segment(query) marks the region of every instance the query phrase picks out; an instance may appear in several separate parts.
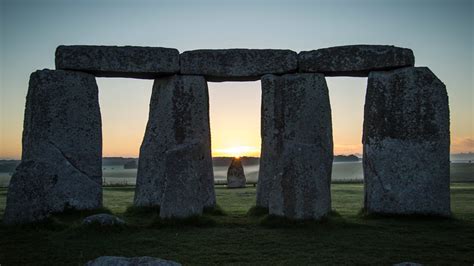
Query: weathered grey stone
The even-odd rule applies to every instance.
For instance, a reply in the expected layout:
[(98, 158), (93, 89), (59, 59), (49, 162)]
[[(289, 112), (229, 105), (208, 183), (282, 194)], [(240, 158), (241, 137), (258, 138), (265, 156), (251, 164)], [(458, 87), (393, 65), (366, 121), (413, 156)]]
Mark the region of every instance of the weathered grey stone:
[(200, 177), (201, 199), (204, 207), (213, 207), (215, 203), (214, 183), (210, 144), (209, 112), (207, 83), (203, 77), (197, 76), (184, 76), (176, 75), (171, 77), (155, 80), (150, 105), (150, 113), (144, 139), (141, 146), (134, 203), (137, 206), (161, 206), (166, 177), (172, 178), (172, 171), (168, 172), (166, 165), (171, 166), (172, 162), (167, 162), (167, 157), (176, 158), (174, 152), (168, 152), (178, 148), (187, 149), (192, 153), (195, 145), (200, 144), (202, 155), (198, 162), (182, 160), (181, 165), (183, 173), (177, 171), (176, 176), (181, 176), (184, 172), (188, 171), (188, 167), (195, 167), (201, 172), (195, 173)]
[(87, 266), (141, 266), (139, 265), (148, 266), (180, 266), (181, 264), (174, 261), (151, 257), (146, 256), (142, 257), (130, 257), (132, 258), (113, 256), (102, 256), (90, 261), (85, 264)]
[(184, 218), (196, 215), (201, 215), (204, 206), (202, 197), (207, 195), (206, 191), (201, 191), (201, 188), (206, 189), (200, 184), (206, 184), (209, 177), (208, 164), (205, 158), (209, 151), (207, 146), (202, 142), (182, 144), (173, 149), (169, 150), (165, 153), (165, 178), (163, 194), (160, 211), (160, 218)]
[(245, 188), (246, 184), (246, 179), (243, 167), (240, 158), (233, 158), (227, 172), (227, 187), (230, 188)]
[(414, 66), (414, 56), (412, 50), (393, 46), (383, 45), (350, 45), (346, 46), (341, 46), (300, 52), (298, 56), (299, 72), (311, 72), (322, 73), (328, 76), (359, 76), (366, 77), (371, 71), (382, 70), (387, 70), (410, 66)]
[(263, 74), (283, 74), (297, 71), (297, 53), (290, 50), (262, 49), (218, 49), (216, 50), (202, 50), (186, 51), (180, 55), (181, 74), (204, 75), (209, 81), (249, 81), (258, 80)]
[(152, 47), (122, 46), (97, 46), (76, 45), (72, 46), (59, 46), (56, 51), (56, 68), (59, 69), (80, 71), (90, 73), (100, 77), (117, 77), (140, 78), (153, 79), (161, 76), (173, 74), (179, 72), (179, 54), (178, 50), (170, 48)]
[(386, 72), (373, 72), (369, 75), (365, 106), (363, 138), (363, 163), (365, 183), (365, 208), (368, 213), (401, 214), (420, 214), (450, 216), (450, 196), (449, 151), (450, 143), (448, 98), (445, 86), (427, 67), (410, 67)]
[(125, 225), (126, 223), (125, 221), (113, 215), (102, 213), (104, 214), (98, 214), (89, 216), (83, 219), (82, 224), (85, 225), (97, 224), (103, 226)]
[(23, 136), (22, 161), (11, 180), (8, 191), (4, 222), (8, 224), (25, 223), (42, 220), (52, 213), (60, 212), (68, 208), (81, 209), (92, 209), (102, 207), (102, 178), (101, 157), (102, 153), (101, 118), (98, 100), (98, 90), (94, 76), (88, 74), (76, 72), (47, 70), (35, 71), (31, 76), (30, 80), (25, 112)]
[(320, 74), (291, 74), (282, 76), (266, 75), (262, 78), (262, 150), (257, 192), (257, 205), (269, 208), (269, 213), (294, 219), (318, 219), (328, 214), (331, 208), (330, 189), (330, 183), (333, 155), (331, 116), (328, 91), (324, 76)]

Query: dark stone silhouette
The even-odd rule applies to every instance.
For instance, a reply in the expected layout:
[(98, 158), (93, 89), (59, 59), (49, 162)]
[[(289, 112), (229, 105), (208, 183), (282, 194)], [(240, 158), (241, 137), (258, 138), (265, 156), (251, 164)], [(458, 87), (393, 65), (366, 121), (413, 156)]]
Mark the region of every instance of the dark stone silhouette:
[(4, 222), (8, 224), (26, 223), (42, 220), (48, 217), (51, 213), (63, 211), (68, 208), (81, 209), (94, 209), (102, 206), (102, 175), (101, 160), (102, 150), (101, 127), (101, 118), (98, 100), (98, 90), (94, 76), (85, 73), (56, 70), (41, 70), (31, 74), (25, 111), (22, 154), (22, 161), (11, 180), (8, 191)]
[(330, 182), (333, 157), (333, 151), (331, 117), (328, 90), (323, 74), (290, 74), (281, 76), (265, 75), (262, 79), (262, 141), (261, 160), (257, 190), (257, 205), (269, 208), (268, 213), (293, 219), (318, 219), (327, 215), (331, 209)]
[(152, 47), (120, 46), (97, 46), (75, 45), (73, 46), (59, 46), (56, 51), (56, 56), (55, 60), (57, 69), (72, 70), (81, 71), (93, 74), (100, 77), (118, 77), (141, 78), (153, 79), (162, 76), (179, 73), (179, 54), (178, 50), (170, 48)]
[(298, 56), (299, 72), (313, 72), (322, 73), (328, 76), (367, 76), (371, 71), (384, 70), (389, 70), (409, 66), (413, 66), (415, 61), (412, 50), (393, 46), (383, 45), (351, 45), (347, 46), (343, 46), (327, 48), (309, 51), (300, 52)]
[(450, 198), (449, 149), (450, 143), (448, 98), (445, 86), (427, 67), (411, 67), (385, 72), (372, 72), (369, 76), (365, 106), (363, 145), (364, 153), (363, 160), (365, 192), (365, 208), (368, 213), (401, 214), (430, 214), (446, 216), (450, 215)]
[(290, 50), (258, 49), (218, 49), (216, 50), (202, 50), (186, 51), (180, 55), (181, 74), (204, 75), (208, 81), (230, 81), (234, 80), (241, 81), (251, 81), (260, 79), (263, 74), (282, 74), (297, 71), (297, 54)]
[[(149, 118), (143, 142), (140, 149), (140, 153), (134, 205), (139, 206), (156, 206), (170, 204), (170, 202), (163, 202), (163, 193), (174, 194), (186, 196), (179, 186), (183, 185), (173, 178), (184, 180), (189, 177), (183, 176), (187, 173), (193, 173), (199, 180), (199, 186), (193, 187), (194, 191), (199, 192), (201, 200), (196, 203), (204, 207), (211, 207), (215, 206), (214, 181), (211, 156), (208, 99), (208, 90), (205, 78), (198, 76), (184, 76), (177, 75), (155, 80), (150, 105)], [(181, 210), (176, 210), (175, 214), (167, 212), (166, 216), (180, 215)], [(172, 169), (173, 163), (184, 169)], [(178, 153), (186, 157), (180, 158), (175, 154)], [(188, 182), (195, 184), (195, 178)], [(190, 154), (185, 154), (187, 149)], [(173, 158), (170, 162), (169, 157)]]
[(246, 185), (246, 180), (244, 171), (241, 160), (240, 158), (233, 158), (227, 172), (227, 187), (230, 188), (244, 188)]

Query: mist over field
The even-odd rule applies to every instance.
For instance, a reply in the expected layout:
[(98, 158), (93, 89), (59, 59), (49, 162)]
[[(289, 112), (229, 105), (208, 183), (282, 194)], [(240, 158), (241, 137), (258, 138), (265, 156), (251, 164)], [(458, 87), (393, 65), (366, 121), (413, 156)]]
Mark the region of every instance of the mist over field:
[[(136, 165), (137, 158), (107, 157), (103, 159), (103, 177), (104, 185), (112, 185), (116, 184), (123, 185), (135, 185), (137, 172)], [(363, 175), (362, 162), (360, 158), (348, 156), (336, 156), (333, 164), (332, 173), (332, 182), (363, 182)], [(474, 153), (451, 154), (451, 182), (474, 182)], [(258, 179), (259, 163), (259, 158), (255, 157), (242, 157), (243, 164), (247, 182), (252, 183), (256, 183)], [(217, 183), (225, 181), (227, 176), (227, 170), (232, 157), (214, 157), (213, 161), (214, 177)], [(7, 187), (12, 174), (19, 161), (15, 160), (0, 160), (0, 187)]]

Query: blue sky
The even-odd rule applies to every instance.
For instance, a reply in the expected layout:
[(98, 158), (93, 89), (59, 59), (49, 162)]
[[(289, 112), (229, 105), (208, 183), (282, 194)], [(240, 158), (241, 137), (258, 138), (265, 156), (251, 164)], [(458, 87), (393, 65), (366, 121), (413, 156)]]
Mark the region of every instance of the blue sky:
[[(59, 44), (84, 44), (129, 45), (173, 47), (182, 51), (203, 48), (228, 48), (235, 47), (258, 48), (285, 48), (300, 51), (347, 44), (391, 44), (413, 49), (417, 66), (428, 66), (447, 85), (451, 108), (451, 126), (453, 151), (463, 151), (474, 150), (473, 109), (473, 1), (424, 1), (419, 0), (403, 1), (227, 1), (91, 1), (45, 1), (1, 0), (0, 28), (0, 98), (0, 158), (19, 157), (24, 106), (29, 74), (37, 69), (54, 68), (54, 51)], [(99, 79), (104, 127), (104, 155), (126, 155), (140, 143), (146, 121), (151, 81), (114, 79)], [(366, 79), (331, 78), (329, 83), (333, 113), (336, 146), (340, 144), (341, 152), (357, 152), (360, 146), (363, 101)], [(258, 109), (259, 105), (258, 93), (250, 92), (244, 88), (259, 88), (259, 83), (223, 83), (210, 85), (211, 95), (211, 119), (218, 113), (226, 114), (225, 101), (237, 98), (249, 110), (241, 114), (250, 119), (243, 125), (258, 129), (259, 117)], [(113, 138), (121, 139), (134, 138), (134, 146), (117, 153), (112, 152), (116, 147), (106, 141)], [(123, 123), (124, 119), (131, 122), (127, 127)], [(127, 112), (122, 112), (125, 104)]]

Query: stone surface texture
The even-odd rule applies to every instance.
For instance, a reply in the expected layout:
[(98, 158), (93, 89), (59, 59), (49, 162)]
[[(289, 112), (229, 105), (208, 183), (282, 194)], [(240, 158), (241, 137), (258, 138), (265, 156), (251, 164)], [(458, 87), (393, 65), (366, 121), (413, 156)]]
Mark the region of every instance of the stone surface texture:
[(120, 77), (153, 79), (161, 76), (179, 73), (179, 54), (178, 50), (170, 48), (152, 47), (122, 46), (96, 46), (74, 45), (72, 46), (59, 46), (56, 51), (56, 69), (72, 70), (86, 72), (101, 77)]
[(206, 197), (208, 191), (201, 191), (206, 188), (202, 185), (208, 184), (209, 174), (209, 165), (205, 158), (206, 158), (209, 152), (209, 147), (203, 144), (203, 142), (196, 141), (195, 143), (188, 143), (179, 145), (173, 149), (166, 151), (165, 156), (164, 172), (165, 176), (163, 196), (160, 211), (160, 218), (184, 218), (202, 214), (203, 208), (203, 197)]
[(262, 49), (217, 49), (215, 50), (202, 50), (186, 51), (180, 55), (181, 74), (204, 75), (208, 81), (249, 81), (258, 80), (263, 74), (283, 74), (297, 71), (297, 53), (290, 50)]
[(8, 191), (4, 222), (8, 224), (25, 223), (39, 221), (46, 218), (52, 213), (61, 212), (68, 208), (79, 209), (94, 209), (102, 206), (102, 151), (101, 118), (98, 100), (98, 90), (94, 76), (83, 73), (58, 70), (41, 70), (31, 74), (26, 104), (22, 145), (22, 160), (11, 180)]
[(240, 158), (233, 158), (227, 172), (227, 187), (230, 188), (245, 188), (246, 184), (246, 179), (244, 169)]
[(169, 260), (165, 260), (158, 258), (145, 256), (143, 257), (130, 257), (108, 256), (102, 256), (90, 261), (85, 264), (87, 266), (180, 266), (181, 264), (174, 261)]
[(427, 67), (410, 67), (386, 72), (373, 72), (369, 75), (365, 106), (363, 138), (363, 163), (365, 183), (365, 208), (368, 213), (397, 214), (416, 214), (450, 216), (450, 160), (449, 156), (450, 142), (448, 97), (445, 86)]
[[(194, 187), (195, 178), (199, 178), (199, 186), (196, 185), (195, 191), (199, 191), (202, 207), (213, 207), (215, 203), (214, 182), (212, 165), (209, 118), (208, 89), (205, 79), (199, 76), (184, 76), (176, 75), (174, 76), (155, 80), (150, 105), (149, 118), (143, 142), (141, 146), (137, 177), (137, 183), (134, 204), (138, 206), (162, 206), (166, 217), (175, 215), (166, 212), (167, 204), (179, 204), (170, 202), (172, 195), (188, 196), (194, 198), (194, 194), (185, 195), (190, 185), (189, 183), (185, 189), (179, 182), (192, 182)], [(165, 191), (168, 202), (162, 202)], [(176, 215), (180, 216), (180, 210), (176, 210)], [(181, 169), (172, 169), (177, 166)], [(191, 173), (191, 176), (184, 176)], [(187, 198), (182, 201), (187, 202)]]
[(89, 216), (83, 219), (82, 224), (85, 225), (90, 225), (95, 224), (103, 226), (126, 225), (125, 224), (127, 223), (125, 221), (113, 215), (102, 213), (104, 214), (98, 214)]
[(281, 76), (265, 75), (262, 79), (262, 132), (262, 150), (257, 191), (257, 206), (269, 208), (270, 214), (286, 217), (292, 219), (319, 219), (327, 215), (331, 208), (330, 183), (333, 155), (333, 150), (331, 116), (328, 91), (324, 76), (320, 74), (290, 74)]
[(366, 77), (371, 71), (382, 70), (387, 70), (411, 66), (414, 66), (414, 56), (412, 50), (393, 46), (383, 45), (351, 45), (343, 46), (333, 47), (309, 51), (300, 52), (298, 56), (299, 72), (311, 72), (322, 73), (327, 76), (357, 76)]

